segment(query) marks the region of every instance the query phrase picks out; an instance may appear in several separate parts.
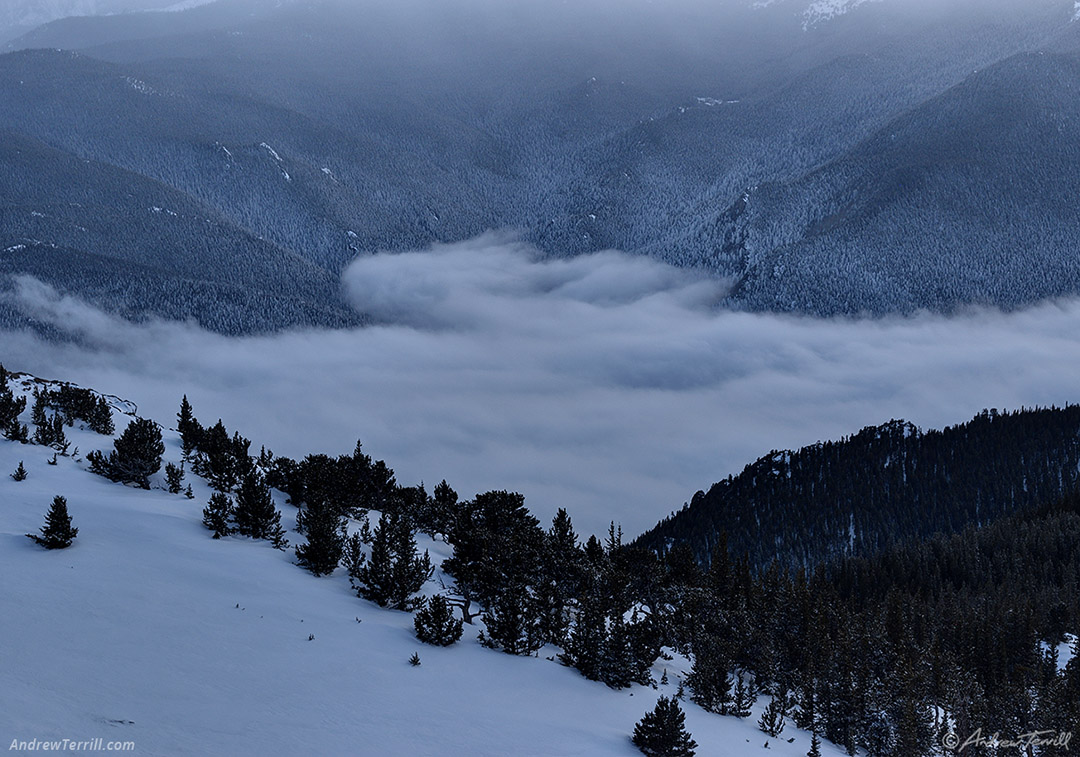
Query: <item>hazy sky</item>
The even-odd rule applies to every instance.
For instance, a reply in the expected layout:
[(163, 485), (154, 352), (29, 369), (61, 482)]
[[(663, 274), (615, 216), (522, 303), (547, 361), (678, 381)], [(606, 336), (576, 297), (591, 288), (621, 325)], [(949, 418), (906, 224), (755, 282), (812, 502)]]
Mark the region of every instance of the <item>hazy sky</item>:
[(529, 248), (505, 237), (491, 236), (426, 252), (364, 258), (345, 272), (346, 291), (391, 324), (349, 331), (292, 333), (269, 337), (228, 338), (175, 322), (133, 326), (56, 293), (29, 278), (20, 281), (18, 300), (35, 315), (82, 334), (87, 347), (43, 345), (25, 334), (1, 333), (7, 367), (74, 381), (133, 399), (143, 413), (171, 423), (181, 395), (187, 392), (204, 423), (218, 418), (279, 453), (348, 452), (359, 437), (370, 454), (387, 460), (403, 483), (449, 481), (465, 497), (492, 488), (518, 489), (543, 520), (565, 505), (582, 532), (602, 532), (613, 518), (630, 533), (642, 531), (701, 489), (767, 452), (845, 435), (867, 425), (902, 417), (927, 427), (962, 422), (986, 407), (1063, 403), (1080, 400), (1080, 301), (1047, 304), (1021, 313), (976, 312), (950, 319), (929, 316), (876, 321), (824, 320), (715, 311), (711, 306), (724, 286), (656, 262), (612, 252), (555, 262), (536, 262)]

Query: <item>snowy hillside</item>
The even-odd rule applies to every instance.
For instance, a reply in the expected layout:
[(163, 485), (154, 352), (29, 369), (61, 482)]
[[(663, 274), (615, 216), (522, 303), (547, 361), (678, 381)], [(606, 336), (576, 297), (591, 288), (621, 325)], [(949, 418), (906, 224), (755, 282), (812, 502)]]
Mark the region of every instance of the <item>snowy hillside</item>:
[[(210, 487), (194, 479), (194, 500), (167, 492), (160, 473), (149, 491), (115, 484), (86, 471), (85, 453), (110, 446), (108, 439), (77, 426), (66, 431), (73, 455), (54, 457), (45, 447), (0, 440), (0, 575), (0, 638), (4, 639), (5, 664), (0, 667), (0, 741), (47, 739), (134, 741), (136, 754), (637, 755), (628, 736), (659, 694), (674, 694), (685, 661), (657, 662), (655, 677), (668, 673), (668, 686), (612, 690), (548, 659), (557, 651), (546, 647), (534, 658), (515, 657), (480, 647), (474, 626), (453, 648), (426, 647), (414, 638), (411, 614), (381, 609), (354, 596), (342, 571), (317, 579), (294, 564), (294, 555), (248, 539), (213, 540), (199, 521)], [(709, 714), (686, 702), (687, 726), (704, 755), (758, 755), (768, 737), (754, 726), (762, 704), (745, 720)], [(79, 535), (70, 549), (46, 552), (24, 536), (38, 531), (53, 496), (64, 495)], [(808, 735), (789, 726), (766, 754), (803, 756), (809, 747)], [(179, 462), (181, 454), (177, 433), (165, 431), (165, 461)], [(438, 563), (447, 555), (444, 543), (421, 543)], [(286, 525), (292, 525), (295, 510), (276, 494)], [(22, 461), (29, 475), (18, 483), (9, 476)], [(117, 432), (122, 432), (130, 416), (115, 412)], [(422, 659), (419, 668), (407, 663), (414, 651)], [(823, 754), (841, 754), (833, 745), (823, 744)], [(439, 591), (437, 572), (427, 591)]]

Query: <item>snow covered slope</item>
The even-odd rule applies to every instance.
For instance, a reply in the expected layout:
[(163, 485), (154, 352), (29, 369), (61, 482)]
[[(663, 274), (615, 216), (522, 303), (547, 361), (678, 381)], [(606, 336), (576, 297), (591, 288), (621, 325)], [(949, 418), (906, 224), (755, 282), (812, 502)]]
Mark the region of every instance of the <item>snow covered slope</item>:
[[(233, 538), (214, 542), (199, 521), (210, 489), (195, 480), (196, 499), (116, 485), (86, 471), (82, 456), (91, 449), (109, 448), (109, 439), (78, 428), (67, 431), (76, 454), (50, 466), (47, 448), (0, 440), (0, 639), (5, 640), (0, 673), (0, 743), (38, 739), (135, 741), (135, 754), (502, 755), (637, 755), (627, 736), (660, 693), (673, 694), (685, 662), (658, 663), (657, 679), (667, 664), (670, 686), (614, 691), (550, 660), (554, 649), (543, 649), (538, 658), (514, 657), (480, 647), (471, 628), (461, 642), (448, 649), (427, 648), (414, 639), (410, 614), (384, 610), (354, 597), (342, 572), (316, 579), (266, 543)], [(755, 728), (756, 718), (741, 720), (708, 714), (687, 702), (687, 726), (699, 744), (698, 755), (758, 755), (768, 737)], [(24, 536), (40, 527), (50, 501), (64, 494), (79, 536), (69, 550), (46, 552)], [(807, 753), (808, 735), (789, 726), (766, 754), (793, 757)], [(178, 435), (166, 431), (166, 461), (180, 460)], [(17, 483), (8, 475), (23, 460), (30, 477)], [(434, 559), (445, 558), (445, 545), (428, 542)], [(116, 412), (117, 431), (121, 433), (129, 416)], [(282, 505), (286, 525), (293, 523), (293, 507)], [(407, 664), (414, 651), (420, 654), (421, 667)], [(824, 754), (841, 754), (826, 744)]]

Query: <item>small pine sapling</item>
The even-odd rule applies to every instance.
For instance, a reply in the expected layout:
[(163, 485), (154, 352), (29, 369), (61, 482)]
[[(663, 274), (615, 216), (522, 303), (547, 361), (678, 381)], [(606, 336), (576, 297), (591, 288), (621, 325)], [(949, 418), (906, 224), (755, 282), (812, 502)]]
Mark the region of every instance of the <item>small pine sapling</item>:
[(409, 664), (412, 666), (417, 667), (421, 665), (421, 661), (418, 653), (414, 653), (409, 660)]
[(66, 500), (63, 496), (57, 495), (54, 499), (46, 518), (45, 526), (41, 528), (41, 535), (27, 534), (28, 537), (47, 549), (63, 549), (71, 545), (78, 533), (78, 528), (72, 527), (72, 520), (68, 512)]
[(179, 494), (182, 490), (182, 484), (184, 476), (184, 465), (177, 466), (172, 463), (167, 463), (165, 470), (168, 491), (173, 494)]
[(22, 461), (20, 461), (19, 465), (14, 472), (10, 475), (15, 481), (20, 482), (26, 479), (29, 473), (26, 470)]

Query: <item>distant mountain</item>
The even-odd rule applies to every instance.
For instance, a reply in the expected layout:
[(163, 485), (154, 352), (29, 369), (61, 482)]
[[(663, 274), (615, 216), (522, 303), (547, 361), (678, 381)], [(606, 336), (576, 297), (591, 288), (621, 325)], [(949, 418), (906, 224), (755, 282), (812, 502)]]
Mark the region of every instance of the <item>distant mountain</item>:
[(924, 432), (900, 420), (867, 429), (837, 442), (824, 442), (795, 451), (775, 451), (695, 496), (688, 505), (636, 540), (636, 545), (663, 551), (675, 544), (688, 544), (697, 558), (705, 562), (724, 533), (733, 556), (748, 555), (751, 565), (761, 570), (775, 560), (786, 568), (811, 567), (845, 555), (872, 555), (893, 544), (938, 533), (952, 534), (1021, 509), (1048, 503), (1078, 491), (1080, 479), (1080, 406), (1011, 412), (986, 411), (963, 425)]
[(884, 313), (925, 308), (944, 311), (969, 302), (1015, 307), (1038, 299), (1080, 292), (1080, 208), (1073, 199), (1080, 193), (1080, 179), (1071, 168), (1080, 162), (1080, 99), (1076, 98), (1080, 54), (1030, 53), (1016, 56), (972, 75), (966, 81), (892, 121), (846, 155), (789, 182), (770, 182), (755, 188), (727, 212), (717, 231), (741, 242), (733, 247), (742, 258), (736, 300), (754, 308), (820, 313)]
[(214, 1), (210, 0), (6, 0), (0, 8), (0, 44), (37, 26), (68, 17), (84, 17), (136, 12), (140, 11), (183, 10)]
[[(187, 11), (66, 19), (45, 25), (12, 44), (20, 51), (0, 57), (0, 127), (67, 157), (141, 176), (135, 205), (153, 208), (158, 187), (168, 187), (254, 241), (313, 267), (298, 280), (321, 291), (352, 257), (381, 250), (416, 249), (510, 226), (552, 256), (619, 248), (736, 279), (734, 306), (818, 313), (888, 312), (980, 302), (1010, 306), (1080, 289), (1080, 264), (1072, 258), (1071, 209), (1056, 199), (1071, 191), (1072, 130), (1071, 63), (1077, 32), (1070, 0), (959, 5), (910, 15), (904, 3), (866, 2), (807, 33), (789, 1), (754, 9), (741, 2), (706, 12), (697, 3), (657, 6), (636, 0), (614, 18), (605, 3), (501, 5), (349, 3), (338, 0), (223, 0)], [(80, 250), (96, 261), (113, 257), (104, 236), (75, 245), (66, 230), (35, 217), (33, 233), (23, 224), (0, 225), (0, 250), (37, 241)], [(232, 322), (277, 329), (300, 318), (265, 308)], [(204, 268), (204, 281), (225, 285), (230, 252), (221, 247), (221, 265)], [(336, 323), (341, 302), (329, 294), (315, 304)], [(27, 215), (12, 193), (0, 195), (13, 218)], [(170, 316), (201, 311), (192, 304), (149, 311)], [(952, 143), (973, 155), (941, 163)], [(81, 292), (111, 309), (123, 298)], [(1013, 114), (1000, 122), (983, 116), (996, 108)], [(8, 270), (29, 272), (28, 264), (10, 259)], [(176, 236), (162, 240), (162, 250), (176, 250)]]

